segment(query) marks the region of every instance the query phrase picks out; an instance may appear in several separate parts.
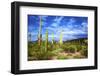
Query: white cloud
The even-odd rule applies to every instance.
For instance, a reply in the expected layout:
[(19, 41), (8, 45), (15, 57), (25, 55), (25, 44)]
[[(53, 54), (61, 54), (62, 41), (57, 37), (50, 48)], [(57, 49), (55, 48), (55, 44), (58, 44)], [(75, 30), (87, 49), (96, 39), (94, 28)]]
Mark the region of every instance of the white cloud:
[(59, 17), (57, 17), (53, 20), (58, 23), (59, 22), (63, 19), (63, 16)]
[(49, 27), (47, 27), (48, 30), (53, 31), (54, 29), (55, 28)]
[(55, 22), (50, 25), (54, 27), (60, 26)]
[(73, 18), (71, 18), (67, 24), (70, 25), (71, 25), (77, 21)]
[(82, 24), (80, 25), (86, 26), (88, 24), (86, 22), (82, 22)]
[(33, 37), (33, 35), (38, 35), (38, 32), (36, 31), (31, 31), (33, 32), (28, 32), (29, 35), (30, 33)]
[(63, 31), (63, 34), (74, 35), (80, 34), (84, 34), (87, 33), (81, 30), (76, 30), (75, 28), (75, 30)]
[(81, 24), (83, 28), (88, 28), (87, 24), (88, 25), (86, 22), (82, 22), (82, 24)]
[(58, 27), (59, 26), (61, 21), (63, 18), (63, 16), (59, 17), (57, 17), (52, 21), (54, 21), (51, 25), (51, 26), (56, 27)]

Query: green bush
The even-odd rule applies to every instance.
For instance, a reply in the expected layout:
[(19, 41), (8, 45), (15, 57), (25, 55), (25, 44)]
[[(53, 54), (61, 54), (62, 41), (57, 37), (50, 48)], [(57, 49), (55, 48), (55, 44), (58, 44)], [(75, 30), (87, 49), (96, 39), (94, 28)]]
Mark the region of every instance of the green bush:
[(63, 46), (61, 47), (65, 52), (69, 52), (69, 47), (65, 45), (61, 45)]
[(88, 50), (86, 46), (82, 46), (82, 49), (80, 53), (82, 53), (80, 54), (86, 57), (88, 56)]
[(39, 45), (32, 47), (33, 48), (28, 48), (28, 56), (32, 58), (30, 59), (37, 60), (48, 60), (53, 56), (55, 55), (51, 52), (53, 51), (47, 50), (45, 50), (45, 46), (40, 45), (42, 46), (40, 47), (37, 46)]
[(74, 53), (78, 50), (77, 49), (76, 45), (68, 44), (70, 45), (66, 44), (68, 45), (63, 45), (62, 48), (63, 48), (65, 52)]
[(77, 49), (75, 45), (73, 45), (69, 46), (69, 50), (68, 48), (69, 52), (74, 53), (75, 53)]
[(32, 55), (32, 50), (29, 50), (28, 48), (28, 56), (31, 57)]
[(80, 45), (75, 46), (77, 47), (77, 51), (78, 53), (81, 49), (82, 51), (82, 46)]
[(55, 55), (59, 55), (57, 54), (64, 51), (64, 50), (60, 48), (57, 49), (52, 51), (52, 53)]
[(47, 60), (53, 55), (52, 52), (44, 51), (40, 51), (36, 52), (33, 52), (32, 55), (36, 60)]

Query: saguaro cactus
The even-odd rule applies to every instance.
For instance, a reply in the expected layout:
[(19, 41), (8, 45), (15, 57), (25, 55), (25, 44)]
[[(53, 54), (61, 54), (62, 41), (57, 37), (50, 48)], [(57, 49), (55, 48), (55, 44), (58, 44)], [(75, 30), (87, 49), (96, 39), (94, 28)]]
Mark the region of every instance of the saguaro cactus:
[(54, 42), (54, 33), (52, 33), (52, 45)]
[(40, 22), (38, 35), (38, 41), (39, 47), (41, 45), (42, 37), (41, 30), (42, 32), (42, 19), (40, 15)]
[(45, 39), (45, 51), (47, 51), (48, 45), (48, 30), (46, 30)]
[(60, 39), (59, 42), (61, 46), (63, 43), (63, 34), (61, 30), (60, 35)]

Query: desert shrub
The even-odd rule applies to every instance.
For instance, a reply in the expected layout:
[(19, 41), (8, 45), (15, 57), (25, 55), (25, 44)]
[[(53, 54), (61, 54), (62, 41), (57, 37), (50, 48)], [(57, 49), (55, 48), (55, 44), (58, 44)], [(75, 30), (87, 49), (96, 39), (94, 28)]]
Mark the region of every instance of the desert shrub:
[(67, 45), (63, 45), (62, 48), (63, 48), (65, 52), (75, 53), (75, 52), (77, 49), (76, 45), (74, 45), (68, 44), (70, 45), (65, 46)]
[(78, 53), (81, 49), (82, 51), (82, 46), (80, 45), (75, 46), (77, 47), (77, 51)]
[(54, 48), (53, 45), (49, 44), (48, 47), (47, 51), (48, 50), (49, 51), (53, 51)]
[(68, 47), (69, 52), (74, 53), (75, 53), (77, 49), (75, 45), (72, 45)]
[(82, 53), (80, 54), (87, 57), (88, 53), (88, 51), (87, 46), (82, 46), (82, 49), (80, 53)]
[(82, 50), (80, 51), (81, 55), (82, 55), (86, 57), (87, 57), (87, 50)]
[(57, 54), (64, 51), (64, 50), (60, 48), (57, 49), (52, 51), (52, 53), (55, 55), (59, 55)]
[(74, 53), (75, 53), (75, 49), (73, 47), (69, 47), (69, 52)]
[(32, 42), (28, 42), (28, 56), (31, 57), (32, 55), (33, 50), (32, 49), (32, 44), (33, 46)]
[(32, 50), (30, 49), (28, 49), (28, 56), (31, 57), (32, 55)]
[(36, 51), (34, 51), (33, 50), (32, 55), (35, 60), (46, 60), (50, 59), (50, 56), (51, 58), (54, 54), (50, 51), (46, 51), (45, 49), (46, 48), (42, 46), (40, 50)]
[(32, 48), (33, 44), (32, 42), (28, 42), (28, 47), (31, 48)]
[(69, 52), (69, 47), (65, 45), (61, 45), (63, 46), (61, 47), (65, 52)]
[(47, 52), (43, 51), (45, 52), (37, 52), (37, 57), (36, 55), (37, 60), (46, 60), (50, 59), (53, 55), (52, 52)]

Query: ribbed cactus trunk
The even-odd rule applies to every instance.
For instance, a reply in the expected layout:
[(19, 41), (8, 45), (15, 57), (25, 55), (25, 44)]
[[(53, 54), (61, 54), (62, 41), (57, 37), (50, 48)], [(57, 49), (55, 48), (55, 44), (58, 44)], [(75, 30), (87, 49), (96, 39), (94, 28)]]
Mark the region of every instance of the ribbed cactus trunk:
[(54, 33), (52, 33), (52, 44), (54, 44)]
[(49, 50), (48, 49), (48, 30), (46, 30), (45, 39), (45, 51)]
[(38, 35), (38, 45), (40, 46), (41, 45), (42, 37), (41, 30), (42, 32), (42, 19), (40, 15), (40, 22)]
[(61, 30), (60, 35), (60, 39), (59, 42), (61, 46), (63, 43), (63, 34)]

